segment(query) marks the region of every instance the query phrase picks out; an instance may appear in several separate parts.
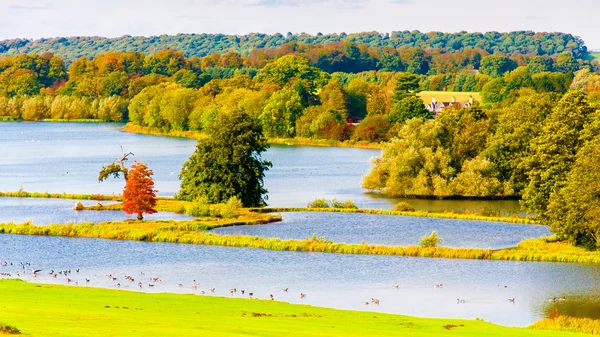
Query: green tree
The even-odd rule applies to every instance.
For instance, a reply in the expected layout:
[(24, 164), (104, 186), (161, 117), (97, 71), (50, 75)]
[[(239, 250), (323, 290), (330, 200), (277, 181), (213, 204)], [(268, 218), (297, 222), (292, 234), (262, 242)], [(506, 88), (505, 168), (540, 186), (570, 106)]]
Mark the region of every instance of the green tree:
[(425, 106), (421, 98), (417, 96), (411, 96), (404, 98), (394, 104), (388, 116), (388, 121), (393, 124), (398, 123), (403, 123), (410, 119), (420, 117), (428, 117), (431, 113), (425, 109)]
[(545, 218), (549, 199), (552, 193), (556, 193), (565, 186), (566, 179), (571, 167), (575, 160), (577, 152), (584, 141), (580, 134), (593, 110), (587, 102), (586, 95), (579, 91), (571, 91), (562, 98), (556, 107), (548, 117), (540, 135), (534, 139), (531, 145), (533, 154), (524, 162), (529, 180), (528, 186), (524, 189), (523, 198), (523, 205), (529, 212), (535, 212)]
[(294, 137), (296, 133), (295, 129), (296, 125), (296, 121), (301, 115), (304, 108), (300, 95), (294, 90), (287, 88), (279, 91), (272, 95), (266, 104), (260, 117), (265, 134), (270, 137)]
[(220, 113), (216, 120), (207, 131), (207, 137), (199, 141), (195, 151), (189, 159), (184, 164), (180, 174), (181, 188), (177, 198), (181, 200), (193, 201), (205, 196), (213, 203), (219, 203), (227, 201), (230, 197), (238, 197), (246, 208), (260, 206), (265, 204), (267, 190), (263, 187), (264, 172), (270, 168), (272, 164), (262, 159), (261, 155), (268, 147), (261, 126), (257, 121), (250, 118), (247, 113), (241, 112), (234, 114)]
[(547, 216), (552, 231), (565, 236), (574, 244), (597, 250), (600, 246), (600, 137), (599, 135), (580, 149), (570, 172), (567, 177), (565, 185), (560, 191), (551, 195), (548, 207)]
[(411, 96), (415, 96), (419, 91), (419, 79), (416, 75), (409, 73), (405, 72), (401, 72), (396, 75), (396, 80), (393, 92), (392, 100), (395, 102), (399, 102), (405, 98)]
[(483, 74), (488, 75), (492, 77), (500, 77), (505, 73), (514, 69), (517, 68), (517, 63), (506, 56), (502, 55), (489, 55), (482, 58), (480, 65), (479, 71)]

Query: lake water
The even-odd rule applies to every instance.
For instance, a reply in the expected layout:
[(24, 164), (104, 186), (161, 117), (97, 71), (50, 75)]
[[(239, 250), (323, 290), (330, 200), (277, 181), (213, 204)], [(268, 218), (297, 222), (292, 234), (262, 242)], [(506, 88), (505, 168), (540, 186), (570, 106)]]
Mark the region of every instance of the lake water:
[[(0, 273), (20, 271), (19, 261), (44, 270), (35, 280), (30, 273), (20, 274), (23, 279), (38, 282), (67, 283), (66, 277), (50, 278), (47, 271), (80, 268), (80, 272), (68, 276), (82, 285), (85, 278), (90, 279), (89, 286), (112, 287), (118, 282), (125, 288), (124, 275), (131, 275), (147, 284), (149, 275), (164, 279), (153, 288), (143, 287), (142, 291), (196, 292), (216, 287), (216, 295), (229, 296), (229, 289), (234, 287), (254, 293), (255, 297), (266, 298), (270, 292), (279, 300), (346, 309), (369, 310), (429, 317), (479, 317), (499, 324), (526, 325), (546, 315), (554, 304), (547, 302), (550, 297), (567, 296), (568, 301), (556, 304), (562, 312), (578, 316), (599, 317), (600, 267), (592, 265), (437, 259), (302, 253), (176, 244), (102, 240), (95, 239), (0, 235), (0, 261), (13, 262), (12, 266), (0, 267)], [(178, 173), (182, 164), (194, 150), (195, 141), (124, 133), (115, 124), (0, 123), (0, 191), (15, 191), (22, 187), (28, 191), (63, 193), (120, 193), (124, 184), (121, 179), (98, 183), (97, 174), (101, 166), (109, 163), (120, 154), (120, 145), (135, 154), (134, 158), (148, 163), (155, 173), (156, 186), (160, 195), (171, 195), (179, 189)], [(413, 243), (435, 228), (447, 245), (463, 246), (468, 238), (481, 247), (511, 246), (522, 237), (545, 235), (546, 227), (449, 220), (360, 215), (284, 213), (284, 222), (262, 227), (221, 229), (237, 233), (249, 230), (263, 231), (259, 235), (302, 238), (316, 234), (336, 241), (386, 243)], [(352, 199), (359, 207), (390, 209), (397, 200), (366, 193), (360, 187), (361, 177), (368, 171), (370, 158), (379, 155), (378, 150), (275, 146), (264, 155), (275, 164), (265, 177), (266, 187), (270, 190), (269, 203), (275, 206), (302, 206), (316, 198)], [(73, 200), (0, 198), (0, 219), (17, 222), (30, 219), (35, 223), (94, 221), (108, 220), (104, 216), (123, 217), (124, 213), (73, 212)], [(519, 209), (516, 201), (486, 202), (442, 201), (415, 201), (408, 201), (417, 208), (470, 209)], [(381, 306), (362, 305), (372, 297), (380, 298)], [(191, 289), (193, 279), (200, 283), (200, 290)], [(115, 283), (104, 275), (115, 274), (119, 279)], [(457, 305), (456, 298), (464, 298), (466, 303)], [(308, 293), (307, 298), (300, 300), (299, 292)], [(516, 303), (508, 303), (506, 299), (515, 297)], [(433, 285), (442, 283), (443, 287), (435, 289)], [(285, 287), (290, 289), (289, 293), (280, 292)]]
[[(133, 159), (146, 162), (153, 171), (158, 195), (171, 196), (179, 190), (178, 176), (182, 165), (194, 151), (196, 140), (160, 137), (122, 132), (120, 124), (98, 123), (27, 123), (5, 122), (0, 125), (0, 191), (16, 191), (21, 187), (31, 192), (120, 194), (124, 186), (123, 180), (110, 179), (101, 183), (97, 182), (98, 173), (102, 166), (108, 164), (121, 155), (121, 145), (125, 151), (134, 153)], [(362, 178), (370, 169), (370, 159), (380, 155), (380, 150), (344, 148), (273, 146), (264, 155), (265, 159), (272, 161), (274, 167), (266, 173), (265, 186), (269, 190), (268, 201), (269, 205), (302, 207), (316, 198), (336, 198), (340, 200), (352, 199), (360, 208), (391, 209), (398, 200), (367, 193), (360, 187)], [(508, 213), (518, 212), (518, 201), (468, 201), (408, 200), (415, 208), (431, 210), (479, 210), (485, 207), (504, 210)]]
[[(153, 292), (200, 293), (214, 287), (216, 296), (230, 296), (229, 289), (236, 288), (240, 291), (234, 296), (241, 297), (241, 290), (254, 293), (254, 297), (266, 299), (272, 293), (276, 300), (354, 310), (367, 310), (430, 317), (482, 318), (499, 324), (525, 326), (544, 316), (553, 304), (547, 302), (550, 297), (567, 296), (567, 302), (557, 304), (561, 312), (596, 317), (600, 315), (597, 309), (600, 302), (600, 269), (595, 266), (570, 264), (412, 258), (403, 257), (284, 252), (253, 249), (97, 239), (0, 235), (0, 261), (13, 262), (12, 266), (0, 267), (0, 273), (23, 271), (18, 262), (31, 262), (31, 267), (43, 270), (34, 280), (30, 272), (20, 275), (23, 279), (36, 282), (67, 284), (85, 286), (85, 278), (90, 279), (89, 287), (114, 287), (118, 283), (134, 291), (140, 291), (136, 283), (142, 281), (142, 291)], [(50, 277), (49, 272), (70, 269), (72, 282), (68, 283), (66, 276)], [(361, 304), (373, 297), (381, 301), (379, 306)], [(124, 280), (125, 275), (131, 275), (136, 281), (130, 283)], [(159, 277), (165, 283), (150, 281), (148, 277)], [(192, 289), (193, 279), (200, 285), (197, 290)], [(457, 305), (457, 298), (465, 299), (466, 303)], [(117, 277), (116, 282), (109, 279), (107, 274)], [(305, 299), (300, 299), (300, 292), (308, 294)], [(515, 303), (508, 303), (507, 298), (516, 298)], [(290, 288), (286, 294), (281, 288)], [(433, 286), (442, 283), (441, 289)]]
[(443, 240), (440, 245), (451, 247), (467, 247), (490, 248), (495, 249), (515, 246), (524, 239), (548, 236), (550, 233), (547, 226), (534, 226), (481, 221), (471, 221), (417, 217), (405, 217), (384, 215), (336, 213), (297, 212), (299, 213), (282, 213), (283, 222), (257, 226), (244, 226), (217, 228), (213, 231), (220, 234), (241, 234), (266, 237), (276, 237), (284, 239), (304, 239), (313, 235), (337, 242), (380, 244), (405, 246), (418, 244), (424, 234), (430, 234), (434, 229)]
[[(120, 221), (130, 219), (137, 219), (137, 214), (129, 215), (121, 211), (76, 211), (72, 209), (78, 201), (66, 199), (46, 199), (24, 198), (0, 198), (0, 223), (22, 223), (28, 221), (37, 225), (41, 225), (67, 223), (78, 223), (91, 222), (96, 223), (106, 221)], [(186, 215), (164, 212), (160, 212), (153, 214), (144, 214), (144, 219), (149, 220), (165, 220), (169, 219), (178, 220), (190, 220), (194, 218)], [(81, 200), (83, 206), (91, 206), (96, 205), (98, 201)], [(102, 201), (101, 204), (110, 204), (110, 201)]]

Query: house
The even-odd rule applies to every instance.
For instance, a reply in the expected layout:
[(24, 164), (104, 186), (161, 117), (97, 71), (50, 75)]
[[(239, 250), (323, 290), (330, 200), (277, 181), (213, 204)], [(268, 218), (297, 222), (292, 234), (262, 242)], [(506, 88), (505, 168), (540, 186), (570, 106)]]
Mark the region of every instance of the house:
[(456, 105), (461, 108), (467, 108), (473, 105), (473, 98), (471, 97), (470, 96), (468, 102), (457, 102), (455, 98), (456, 97), (452, 97), (452, 101), (450, 102), (437, 102), (435, 98), (436, 97), (432, 97), (432, 102), (427, 105), (426, 108), (429, 111), (436, 114), (436, 115), (441, 112), (444, 108)]

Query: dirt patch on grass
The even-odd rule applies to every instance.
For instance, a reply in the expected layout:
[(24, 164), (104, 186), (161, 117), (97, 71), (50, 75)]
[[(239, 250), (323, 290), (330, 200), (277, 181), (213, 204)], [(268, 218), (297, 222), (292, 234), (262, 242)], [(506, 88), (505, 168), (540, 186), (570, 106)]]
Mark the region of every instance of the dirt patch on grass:
[(22, 333), (15, 327), (3, 324), (0, 324), (0, 334), (11, 335), (18, 335)]

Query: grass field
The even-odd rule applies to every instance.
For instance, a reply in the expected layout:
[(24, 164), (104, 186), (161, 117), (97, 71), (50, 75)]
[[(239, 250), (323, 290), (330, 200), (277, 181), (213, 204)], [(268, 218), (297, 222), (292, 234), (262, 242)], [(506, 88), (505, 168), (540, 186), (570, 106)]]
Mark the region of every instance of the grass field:
[(283, 303), (275, 301), (213, 297), (207, 296), (166, 294), (148, 294), (126, 291), (28, 283), (17, 280), (0, 280), (0, 293), (2, 297), (0, 304), (0, 323), (16, 328), (25, 336), (179, 336), (413, 336), (532, 336), (575, 336), (580, 334), (564, 332), (504, 327), (477, 320), (439, 319), (428, 319), (369, 312), (346, 311)]
[(435, 98), (437, 102), (451, 102), (453, 97), (455, 97), (457, 102), (468, 102), (470, 96), (476, 101), (481, 101), (480, 94), (477, 92), (455, 92), (433, 91), (423, 91), (417, 94), (421, 98), (426, 105), (432, 101), (432, 97), (436, 97)]

